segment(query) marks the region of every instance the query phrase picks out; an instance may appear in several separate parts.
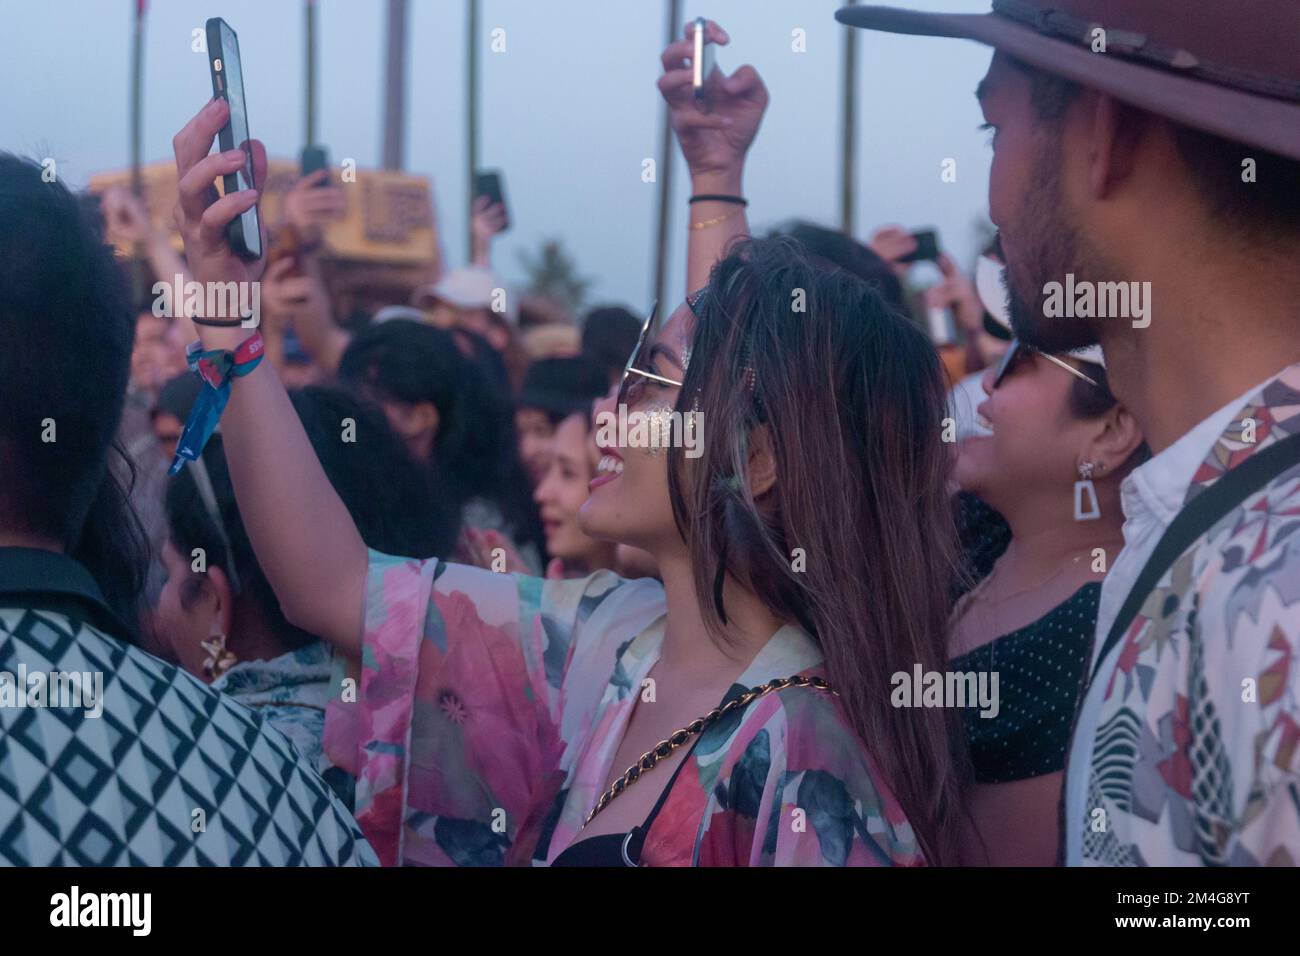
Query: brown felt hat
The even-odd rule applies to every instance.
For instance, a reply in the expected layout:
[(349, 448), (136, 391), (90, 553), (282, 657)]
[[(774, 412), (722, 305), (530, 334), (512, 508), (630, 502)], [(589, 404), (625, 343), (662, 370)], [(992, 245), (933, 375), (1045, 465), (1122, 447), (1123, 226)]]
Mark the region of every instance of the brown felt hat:
[[(1284, 156), (1300, 159), (1300, 0), (993, 0), (991, 14), (928, 13), (880, 6), (846, 6), (835, 13), (838, 21), (849, 25), (883, 32), (964, 38), (979, 41), (1028, 64), (1111, 95), (1120, 100), (1185, 125)], [(1103, 37), (1106, 52), (1098, 52)]]

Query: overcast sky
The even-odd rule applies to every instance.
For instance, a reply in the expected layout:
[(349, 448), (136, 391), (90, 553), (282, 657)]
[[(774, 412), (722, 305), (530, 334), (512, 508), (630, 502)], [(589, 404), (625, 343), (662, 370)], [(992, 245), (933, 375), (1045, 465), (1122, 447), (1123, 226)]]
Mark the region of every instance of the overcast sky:
[[(495, 246), (496, 267), (508, 279), (520, 279), (519, 249), (534, 249), (544, 237), (559, 236), (594, 285), (592, 299), (624, 301), (639, 310), (652, 294), (656, 187), (641, 182), (642, 159), (657, 156), (661, 102), (656, 88), (666, 4), (648, 0), (481, 0), (481, 163), (504, 170), (514, 226)], [(862, 33), (859, 49), (858, 233), (885, 222), (938, 227), (942, 242), (966, 265), (975, 254), (975, 223), (985, 215), (989, 149), (973, 91), (988, 64), (989, 50), (969, 42)], [(80, 187), (94, 173), (127, 166), (131, 23), (136, 0), (0, 0), (0, 148), (39, 158), (54, 157), (63, 180)], [(717, 58), (724, 71), (751, 62), (767, 82), (772, 101), (751, 155), (746, 184), (752, 222), (759, 228), (797, 215), (834, 225), (838, 220), (840, 81), (843, 27), (832, 18), (839, 3), (813, 0), (686, 0), (682, 18), (707, 15), (726, 27), (733, 41)], [(275, 157), (296, 158), (303, 140), (303, 8), (300, 0), (150, 0), (146, 31), (144, 153), (146, 162), (171, 158), (170, 138), (211, 95), (205, 56), (191, 51), (191, 34), (210, 16), (223, 16), (239, 34), (252, 131)], [(447, 262), (459, 266), (465, 259), (465, 3), (461, 0), (410, 0), (406, 169), (432, 177)], [(352, 156), (362, 168), (378, 166), (381, 157), (384, 0), (318, 0), (319, 136), (334, 160)], [(674, 188), (670, 289), (683, 285), (687, 184), (680, 158)], [(895, 0), (895, 5), (960, 12), (987, 12), (989, 0)], [(940, 165), (949, 156), (957, 160), (957, 182), (942, 183)], [(506, 51), (490, 52), (490, 34), (504, 28)], [(806, 30), (806, 53), (791, 51), (794, 29)]]

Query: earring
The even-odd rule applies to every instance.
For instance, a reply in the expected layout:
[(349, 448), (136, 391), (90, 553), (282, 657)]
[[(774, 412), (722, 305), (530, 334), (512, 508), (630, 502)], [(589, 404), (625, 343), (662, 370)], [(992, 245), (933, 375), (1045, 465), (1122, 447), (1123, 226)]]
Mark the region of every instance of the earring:
[(222, 632), (216, 630), (208, 640), (200, 642), (200, 647), (210, 655), (202, 664), (204, 674), (213, 680), (219, 678), (237, 662), (237, 657), (226, 648), (227, 636)]
[[(1081, 521), (1095, 520), (1101, 517), (1095, 486), (1092, 480), (1094, 464), (1088, 461), (1082, 461), (1078, 466), (1080, 479), (1074, 483), (1074, 521)], [(1085, 495), (1088, 499), (1088, 509), (1084, 511), (1084, 501)]]

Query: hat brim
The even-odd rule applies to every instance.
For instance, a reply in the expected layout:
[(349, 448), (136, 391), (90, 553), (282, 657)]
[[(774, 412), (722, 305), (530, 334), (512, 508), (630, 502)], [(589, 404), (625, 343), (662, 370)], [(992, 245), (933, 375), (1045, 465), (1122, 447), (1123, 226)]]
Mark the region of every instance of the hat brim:
[(889, 33), (970, 39), (993, 47), (1030, 65), (1106, 93), (1122, 101), (1186, 125), (1238, 142), (1300, 160), (1300, 104), (1244, 92), (1114, 56), (1107, 56), (1048, 36), (996, 14), (953, 14), (929, 13), (879, 6), (854, 6), (838, 9), (835, 19), (849, 26)]

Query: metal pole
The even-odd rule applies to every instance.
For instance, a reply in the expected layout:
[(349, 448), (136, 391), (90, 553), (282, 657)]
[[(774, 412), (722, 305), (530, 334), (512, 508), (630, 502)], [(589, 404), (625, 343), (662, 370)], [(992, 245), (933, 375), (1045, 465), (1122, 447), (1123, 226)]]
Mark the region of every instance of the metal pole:
[(144, 17), (146, 0), (136, 0), (133, 37), (131, 92), (131, 115), (130, 119), (131, 137), (131, 180), (133, 193), (137, 196), (142, 195), (142, 108), (143, 86), (143, 45)]
[(479, 76), (478, 64), (479, 48), (479, 0), (467, 0), (466, 115), (466, 149), (467, 169), (466, 173), (467, 207), (466, 232), (467, 242), (466, 262), (471, 262), (474, 254), (473, 231), (473, 220), (474, 185), (479, 162), (478, 142)]
[[(661, 306), (661, 315), (672, 310), (666, 295), (669, 206), (672, 190), (672, 144), (673, 134), (669, 120), (667, 104), (661, 105), (661, 133), (660, 152), (657, 172), (659, 188), (659, 199), (656, 242), (654, 284), (654, 296)], [(665, 45), (671, 44), (676, 39), (680, 24), (680, 0), (668, 0), (665, 35)]]
[(316, 67), (316, 0), (306, 0), (304, 9), (305, 23), (305, 145), (310, 146), (316, 143), (317, 72)]
[[(844, 70), (842, 85), (840, 222), (841, 230), (848, 235), (854, 234), (856, 179), (856, 86), (858, 29), (843, 26), (844, 40)], [(848, 0), (849, 5), (855, 5), (858, 0)]]
[[(142, 163), (143, 62), (143, 40), (145, 11), (147, 0), (136, 0), (133, 33), (131, 85), (130, 94), (130, 145), (131, 191), (137, 197), (143, 198)], [(145, 261), (145, 245), (143, 241), (137, 241), (134, 246), (128, 272), (133, 302), (142, 302), (145, 290), (149, 288), (149, 271)]]
[(404, 131), (406, 0), (388, 0), (386, 71), (383, 155), (384, 169), (399, 170), (402, 166)]

